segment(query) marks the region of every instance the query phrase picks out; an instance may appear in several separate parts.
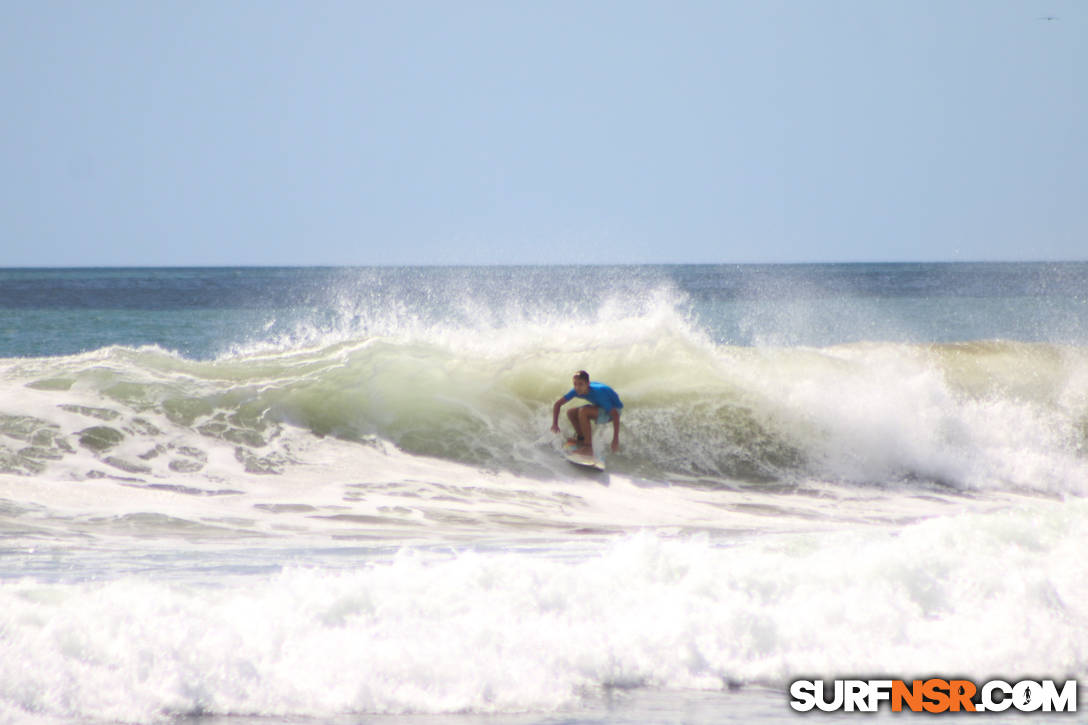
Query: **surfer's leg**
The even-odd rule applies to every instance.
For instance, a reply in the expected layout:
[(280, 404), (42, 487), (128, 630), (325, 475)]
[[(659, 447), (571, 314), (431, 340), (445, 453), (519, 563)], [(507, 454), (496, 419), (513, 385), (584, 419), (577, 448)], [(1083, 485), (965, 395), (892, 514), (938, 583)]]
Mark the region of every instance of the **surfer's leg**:
[(581, 446), (577, 452), (592, 456), (592, 424), (598, 416), (599, 410), (598, 406), (587, 405), (577, 409), (578, 424), (576, 428), (581, 439), (579, 442)]
[(579, 412), (582, 408), (576, 407), (568, 410), (567, 415), (574, 430), (575, 436), (569, 440), (570, 443), (574, 443), (580, 446), (583, 444), (583, 434), (580, 422), (580, 417)]

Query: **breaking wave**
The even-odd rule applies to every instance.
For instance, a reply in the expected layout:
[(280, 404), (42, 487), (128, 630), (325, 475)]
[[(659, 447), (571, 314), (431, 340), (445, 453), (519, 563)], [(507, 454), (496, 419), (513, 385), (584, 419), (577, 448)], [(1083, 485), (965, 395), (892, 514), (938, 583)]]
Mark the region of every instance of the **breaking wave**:
[(547, 475), (555, 468), (549, 427), (551, 403), (568, 388), (571, 372), (582, 368), (616, 388), (625, 402), (621, 451), (609, 464), (617, 471), (648, 479), (699, 483), (793, 483), (808, 479), (875, 485), (918, 482), (962, 489), (994, 489), (1083, 494), (1088, 476), (1088, 352), (1084, 347), (999, 341), (929, 344), (877, 342), (818, 347), (736, 346), (713, 341), (667, 290), (658, 290), (632, 309), (607, 303), (573, 322), (563, 316), (526, 316), (522, 310), (465, 315), (459, 324), (401, 320), (376, 336), (350, 328), (305, 330), (211, 360), (192, 360), (156, 347), (110, 347), (74, 356), (7, 360), (0, 364), (5, 403), (0, 411), (0, 472), (31, 473), (68, 465), (86, 470), (100, 464), (132, 473), (198, 473), (216, 447), (229, 451), (245, 470), (275, 473), (295, 461), (279, 444), (286, 430), (368, 444), (381, 440), (408, 453), (527, 475)]

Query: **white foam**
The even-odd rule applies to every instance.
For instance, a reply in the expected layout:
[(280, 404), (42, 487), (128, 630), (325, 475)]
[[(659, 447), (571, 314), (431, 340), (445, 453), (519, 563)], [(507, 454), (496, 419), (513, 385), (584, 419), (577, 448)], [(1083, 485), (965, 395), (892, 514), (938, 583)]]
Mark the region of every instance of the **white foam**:
[(1072, 364), (1068, 383), (1063, 374), (1047, 381), (1064, 396), (1058, 404), (1047, 396), (1034, 397), (1011, 393), (1004, 386), (979, 393), (956, 385), (950, 377), (947, 361), (932, 350), (901, 345), (867, 344), (807, 351), (771, 349), (749, 352), (760, 361), (738, 369), (744, 388), (761, 392), (766, 413), (814, 465), (809, 472), (833, 479), (866, 483), (918, 479), (942, 483), (963, 489), (990, 490), (1022, 490), (1081, 495), (1088, 493), (1088, 468), (1078, 453), (1082, 409), (1070, 400), (1083, 400), (1083, 361)]
[(59, 717), (144, 721), (190, 712), (323, 716), (340, 713), (550, 711), (608, 686), (715, 690), (728, 681), (780, 682), (803, 673), (952, 673), (980, 679), (1022, 673), (1083, 676), (1088, 658), (1088, 579), (1083, 561), (1085, 506), (1080, 501), (1063, 504), (1035, 502), (1022, 511), (944, 517), (897, 529), (873, 528), (741, 538), (725, 546), (701, 537), (669, 539), (646, 533), (625, 537), (599, 549), (559, 544), (545, 552), (470, 550), (455, 553), (410, 549), (345, 568), (302, 567), (265, 577), (219, 577), (211, 584), (128, 578), (82, 583), (4, 582), (0, 587), (0, 631), (5, 632), (5, 657), (0, 660), (0, 700), (8, 707)]

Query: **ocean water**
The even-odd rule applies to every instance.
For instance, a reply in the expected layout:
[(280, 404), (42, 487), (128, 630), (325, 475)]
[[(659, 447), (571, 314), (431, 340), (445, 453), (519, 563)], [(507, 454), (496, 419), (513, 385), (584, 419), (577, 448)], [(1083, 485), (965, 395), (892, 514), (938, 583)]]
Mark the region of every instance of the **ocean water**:
[[(965, 677), (974, 681), (1088, 677), (1088, 263), (617, 267), (0, 270), (0, 722), (372, 723), (786, 723), (805, 718), (789, 709), (788, 685), (793, 679)], [(624, 399), (620, 448), (602, 475), (566, 464), (549, 429), (552, 404), (583, 367)], [(845, 713), (810, 717), (841, 723), (872, 717)], [(1058, 720), (1085, 723), (1085, 707)], [(1026, 722), (1008, 713), (987, 722)]]

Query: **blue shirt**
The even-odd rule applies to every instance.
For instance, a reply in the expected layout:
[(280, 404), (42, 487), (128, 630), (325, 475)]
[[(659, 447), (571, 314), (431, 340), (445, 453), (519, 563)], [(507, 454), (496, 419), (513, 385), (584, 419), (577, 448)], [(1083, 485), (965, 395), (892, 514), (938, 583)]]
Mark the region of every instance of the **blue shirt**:
[(598, 407), (604, 412), (609, 413), (614, 409), (622, 409), (623, 405), (617, 393), (610, 387), (602, 383), (590, 382), (587, 394), (579, 396), (573, 387), (563, 398), (568, 401), (575, 397), (579, 397), (588, 401), (593, 405)]

